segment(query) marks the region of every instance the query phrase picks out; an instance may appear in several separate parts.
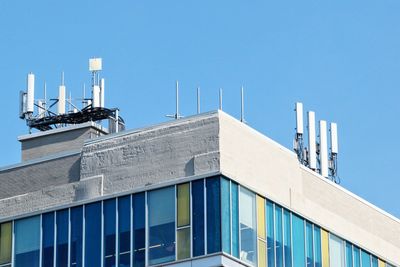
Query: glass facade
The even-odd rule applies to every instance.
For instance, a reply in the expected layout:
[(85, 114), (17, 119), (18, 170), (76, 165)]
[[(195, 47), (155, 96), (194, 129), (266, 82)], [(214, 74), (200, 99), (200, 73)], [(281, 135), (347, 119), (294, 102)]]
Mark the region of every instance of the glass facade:
[(394, 267), (376, 256), (333, 234), (279, 205), (228, 179), (218, 176), (139, 193), (109, 199), (8, 222), (0, 222), (0, 267), (56, 267), (60, 266), (77, 267), (137, 266), (142, 267), (170, 262), (215, 253), (225, 253), (251, 266), (272, 267)]

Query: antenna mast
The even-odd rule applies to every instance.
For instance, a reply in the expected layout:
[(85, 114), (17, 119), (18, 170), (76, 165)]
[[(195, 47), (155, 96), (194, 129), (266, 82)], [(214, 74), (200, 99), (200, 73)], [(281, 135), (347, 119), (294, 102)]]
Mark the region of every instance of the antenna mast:
[(176, 84), (176, 113), (173, 115), (166, 115), (166, 117), (173, 118), (177, 120), (182, 118), (184, 117), (179, 114), (179, 83), (177, 79)]

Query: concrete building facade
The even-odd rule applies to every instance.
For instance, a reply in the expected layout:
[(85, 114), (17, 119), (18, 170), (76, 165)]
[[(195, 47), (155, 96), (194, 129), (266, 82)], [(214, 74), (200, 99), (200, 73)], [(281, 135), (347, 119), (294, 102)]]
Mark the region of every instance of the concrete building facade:
[(145, 128), (108, 135), (100, 126), (93, 124), (28, 135), (21, 138), (23, 161), (19, 164), (0, 169), (0, 267), (41, 266), (180, 266), (341, 267), (365, 267), (400, 266), (400, 220), (364, 200), (300, 164), (293, 152), (219, 110)]

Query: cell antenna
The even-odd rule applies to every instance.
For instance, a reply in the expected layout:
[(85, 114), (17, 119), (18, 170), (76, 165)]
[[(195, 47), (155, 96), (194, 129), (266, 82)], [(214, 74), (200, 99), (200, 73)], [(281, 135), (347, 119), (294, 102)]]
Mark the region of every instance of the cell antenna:
[(176, 102), (176, 113), (173, 115), (166, 115), (166, 117), (173, 118), (177, 120), (184, 117), (179, 114), (179, 83), (180, 82), (176, 81), (176, 100), (175, 98)]
[(329, 160), (329, 174), (331, 179), (336, 183), (340, 183), (340, 179), (338, 176), (337, 164), (338, 152), (338, 137), (337, 124), (335, 123), (330, 123), (330, 130), (331, 148)]
[(309, 148), (308, 155), (308, 167), (315, 171), (317, 168), (317, 153), (316, 134), (315, 113), (314, 111), (310, 111), (307, 113), (308, 117), (308, 144)]
[(304, 132), (303, 125), (303, 104), (299, 102), (298, 101), (295, 105), (296, 121), (296, 132), (294, 140), (294, 151), (296, 152), (298, 159), (301, 164), (305, 164), (306, 162), (306, 158), (304, 144), (304, 140), (303, 136)]
[(320, 169), (320, 173), (323, 177), (328, 178), (329, 176), (328, 167), (329, 169), (328, 162), (328, 152), (327, 133), (327, 125), (326, 121), (322, 120), (319, 122), (320, 132), (320, 142), (319, 147)]

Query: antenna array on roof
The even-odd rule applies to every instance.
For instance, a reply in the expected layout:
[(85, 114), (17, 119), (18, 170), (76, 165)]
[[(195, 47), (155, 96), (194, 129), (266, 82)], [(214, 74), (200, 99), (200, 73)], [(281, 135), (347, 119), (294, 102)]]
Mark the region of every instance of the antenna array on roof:
[[(19, 117), (26, 120), (30, 133), (32, 128), (42, 131), (44, 131), (69, 125), (82, 123), (90, 121), (100, 121), (105, 119), (109, 119), (109, 128), (110, 132), (117, 132), (124, 129), (124, 121), (118, 114), (118, 108), (106, 108), (104, 99), (105, 81), (102, 77), (101, 80), (98, 72), (102, 70), (102, 58), (93, 58), (89, 60), (89, 70), (92, 74), (92, 98), (86, 98), (85, 93), (85, 86), (83, 90), (82, 107), (80, 110), (73, 102), (71, 92), (68, 99), (66, 97), (67, 93), (65, 84), (64, 71), (61, 76), (61, 84), (58, 89), (58, 97), (50, 100), (52, 103), (47, 107), (46, 82), (44, 85), (44, 99), (39, 99), (35, 101), (34, 92), (35, 77), (33, 73), (29, 73), (27, 79), (27, 91), (20, 91), (20, 113)], [(56, 111), (51, 110), (56, 104)], [(38, 111), (35, 114), (35, 105)], [(68, 112), (66, 109), (66, 104), (68, 104)]]
[(294, 151), (296, 152), (299, 162), (304, 165), (315, 171), (317, 171), (324, 177), (329, 178), (336, 183), (340, 183), (340, 179), (337, 172), (338, 141), (337, 128), (337, 123), (330, 123), (330, 140), (331, 148), (329, 154), (328, 147), (327, 127), (327, 123), (324, 119), (319, 121), (319, 142), (316, 141), (316, 135), (315, 112), (311, 111), (307, 112), (308, 122), (308, 148), (305, 147), (303, 135), (304, 135), (303, 116), (303, 104), (299, 102), (295, 103), (296, 121), (296, 132), (294, 140)]

